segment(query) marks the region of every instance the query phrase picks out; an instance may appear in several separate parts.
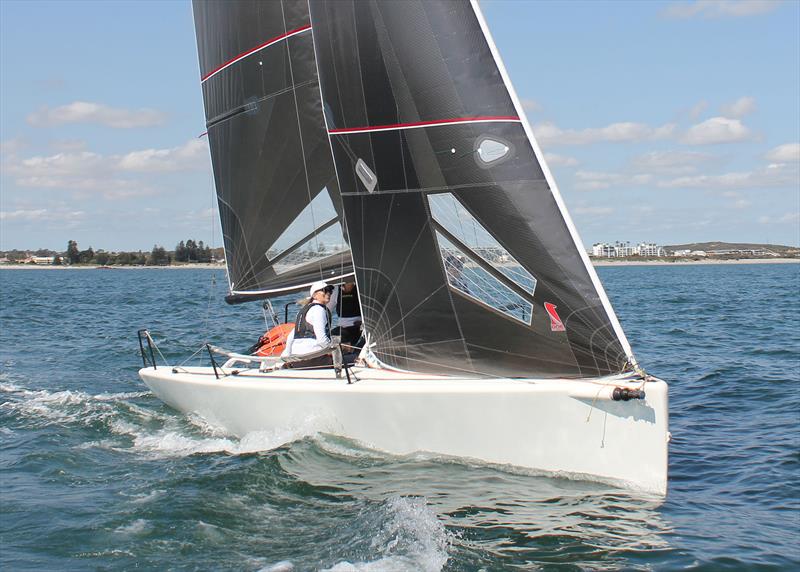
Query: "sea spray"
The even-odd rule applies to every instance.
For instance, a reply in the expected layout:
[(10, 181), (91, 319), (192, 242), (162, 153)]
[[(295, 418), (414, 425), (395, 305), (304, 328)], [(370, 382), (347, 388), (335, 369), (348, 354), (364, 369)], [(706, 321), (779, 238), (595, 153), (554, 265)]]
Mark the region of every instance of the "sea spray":
[(448, 551), (454, 536), (448, 532), (433, 510), (427, 504), (426, 499), (419, 497), (402, 497), (396, 496), (386, 499), (376, 512), (371, 506), (362, 516), (359, 528), (363, 530), (371, 530), (377, 528), (369, 543), (369, 552), (380, 558), (358, 562), (342, 561), (327, 570), (330, 572), (378, 572), (388, 570), (400, 572), (406, 571), (439, 572), (448, 561)]

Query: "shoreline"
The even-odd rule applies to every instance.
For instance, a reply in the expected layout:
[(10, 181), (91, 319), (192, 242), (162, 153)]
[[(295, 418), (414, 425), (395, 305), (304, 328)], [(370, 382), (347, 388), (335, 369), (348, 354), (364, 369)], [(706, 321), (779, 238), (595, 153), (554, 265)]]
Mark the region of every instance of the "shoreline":
[[(765, 258), (763, 259), (718, 259), (696, 260), (647, 260), (643, 261), (631, 260), (604, 260), (592, 261), (593, 266), (597, 267), (620, 266), (672, 266), (695, 265), (724, 265), (747, 264), (800, 264), (800, 258)], [(211, 264), (200, 263), (188, 265), (154, 266), (119, 266), (101, 267), (88, 265), (72, 266), (37, 265), (33, 264), (6, 264), (0, 265), (0, 270), (134, 270), (138, 269), (157, 270), (175, 270), (210, 269), (225, 270), (226, 266), (222, 264)]]
[(6, 269), (11, 270), (135, 270), (139, 269), (156, 270), (180, 270), (203, 269), (215, 269), (226, 270), (225, 264), (216, 264), (198, 263), (189, 265), (151, 266), (140, 265), (108, 266), (102, 267), (95, 265), (48, 265), (26, 264), (4, 264), (0, 265), (0, 270)]
[(695, 260), (677, 260), (673, 261), (665, 260), (646, 260), (642, 261), (632, 260), (600, 260), (591, 262), (596, 267), (605, 266), (661, 266), (694, 265), (725, 265), (748, 264), (785, 264), (800, 263), (800, 258), (746, 258), (744, 259), (717, 259)]

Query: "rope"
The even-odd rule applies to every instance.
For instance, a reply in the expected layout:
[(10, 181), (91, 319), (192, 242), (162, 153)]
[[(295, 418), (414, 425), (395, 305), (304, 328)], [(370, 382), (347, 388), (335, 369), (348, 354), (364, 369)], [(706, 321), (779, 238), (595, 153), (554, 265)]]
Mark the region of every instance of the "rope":
[(193, 358), (199, 354), (205, 347), (205, 343), (201, 345), (199, 349), (197, 350), (182, 362), (175, 367), (181, 367), (183, 366)]
[(168, 360), (166, 358), (160, 350), (152, 337), (149, 332), (147, 332), (147, 336), (152, 345), (155, 349), (155, 350), (161, 358), (164, 363), (165, 367), (170, 367)]

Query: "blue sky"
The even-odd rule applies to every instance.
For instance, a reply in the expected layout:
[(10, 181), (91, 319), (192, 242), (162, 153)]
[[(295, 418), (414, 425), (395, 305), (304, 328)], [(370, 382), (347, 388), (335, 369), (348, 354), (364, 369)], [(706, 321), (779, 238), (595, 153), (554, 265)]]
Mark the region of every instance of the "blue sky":
[[(527, 2), (494, 0), (481, 5), (517, 91), (584, 242), (624, 240), (669, 243), (714, 240), (800, 244), (800, 2), (702, 0), (683, 2)], [(155, 242), (171, 249), (179, 240), (191, 237), (221, 246), (219, 228), (212, 211), (213, 183), (205, 140), (196, 137), (205, 130), (191, 8), (188, 2), (0, 2), (0, 248), (66, 248), (67, 239), (76, 239), (81, 248), (150, 249)]]

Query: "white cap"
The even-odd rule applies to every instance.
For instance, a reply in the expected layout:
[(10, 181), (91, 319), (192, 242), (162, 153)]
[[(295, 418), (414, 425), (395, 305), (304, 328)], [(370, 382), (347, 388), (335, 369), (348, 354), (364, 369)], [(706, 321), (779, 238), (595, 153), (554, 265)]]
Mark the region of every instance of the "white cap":
[(313, 297), (314, 293), (318, 291), (322, 290), (328, 286), (328, 284), (324, 281), (317, 281), (311, 285), (309, 292), (309, 296)]

